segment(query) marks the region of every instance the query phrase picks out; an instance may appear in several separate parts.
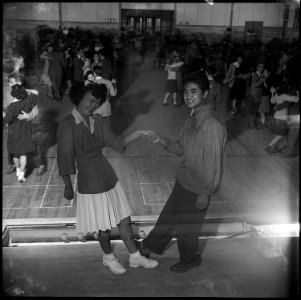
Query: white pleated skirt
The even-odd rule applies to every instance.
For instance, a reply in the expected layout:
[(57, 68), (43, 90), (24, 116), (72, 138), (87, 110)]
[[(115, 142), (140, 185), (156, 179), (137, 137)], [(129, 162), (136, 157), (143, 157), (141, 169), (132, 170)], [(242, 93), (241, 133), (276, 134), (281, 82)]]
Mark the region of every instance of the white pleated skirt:
[(82, 194), (77, 192), (77, 214), (76, 229), (78, 233), (84, 234), (97, 232), (100, 230), (105, 231), (117, 226), (121, 220), (131, 215), (131, 210), (125, 194), (123, 189), (121, 185), (118, 181), (114, 188), (106, 192), (97, 194)]

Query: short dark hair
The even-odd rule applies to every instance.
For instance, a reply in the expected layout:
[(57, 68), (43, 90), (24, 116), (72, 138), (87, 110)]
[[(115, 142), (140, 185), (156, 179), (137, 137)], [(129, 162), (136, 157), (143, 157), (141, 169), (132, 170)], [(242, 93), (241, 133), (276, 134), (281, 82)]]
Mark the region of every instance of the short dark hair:
[(28, 96), (28, 94), (24, 87), (23, 88), (20, 84), (16, 84), (12, 86), (11, 96), (19, 100), (23, 100), (27, 98)]
[(80, 83), (75, 83), (71, 88), (69, 94), (71, 102), (76, 106), (78, 106), (87, 92), (90, 92), (96, 99), (100, 99), (101, 100), (101, 104), (105, 102), (106, 101), (107, 93), (107, 88), (105, 84), (96, 84), (92, 83), (85, 86), (83, 82), (78, 82)]
[(102, 66), (98, 65), (96, 65), (93, 67), (93, 71), (96, 75), (101, 76), (103, 72), (103, 70)]
[(203, 92), (208, 91), (209, 89), (209, 81), (205, 73), (201, 73), (197, 74), (192, 74), (188, 76), (187, 77), (184, 82), (184, 86), (188, 83), (196, 83), (202, 91)]

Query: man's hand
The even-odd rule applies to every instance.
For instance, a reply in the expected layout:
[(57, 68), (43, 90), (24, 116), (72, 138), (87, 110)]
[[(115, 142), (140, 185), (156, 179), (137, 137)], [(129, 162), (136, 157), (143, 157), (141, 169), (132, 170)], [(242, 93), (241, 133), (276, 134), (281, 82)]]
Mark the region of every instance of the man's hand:
[(210, 198), (209, 195), (208, 195), (204, 193), (200, 193), (197, 198), (196, 203), (196, 209), (199, 210), (204, 210), (208, 208)]
[(29, 118), (29, 114), (23, 111), (22, 110), (21, 115), (20, 113), (17, 117), (17, 119), (22, 120), (28, 120)]
[(64, 192), (64, 197), (68, 200), (72, 200), (74, 197), (74, 192), (72, 187), (65, 187)]

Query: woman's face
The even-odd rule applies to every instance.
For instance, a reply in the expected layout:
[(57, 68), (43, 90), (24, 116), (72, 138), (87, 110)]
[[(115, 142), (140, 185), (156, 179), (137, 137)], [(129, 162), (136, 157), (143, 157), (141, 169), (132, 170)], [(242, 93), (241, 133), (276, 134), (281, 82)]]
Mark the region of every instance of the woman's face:
[(94, 61), (97, 62), (98, 62), (99, 58), (98, 54), (94, 54)]
[(237, 61), (239, 65), (240, 64), (242, 63), (242, 57), (238, 57)]
[(184, 100), (188, 108), (196, 108), (204, 104), (205, 104), (205, 99), (208, 93), (208, 91), (205, 92), (205, 93), (200, 89), (198, 84), (193, 82), (189, 82), (185, 85), (184, 90)]
[(91, 82), (93, 82), (95, 78), (93, 74), (89, 74), (87, 77), (87, 80)]
[(86, 93), (83, 98), (79, 104), (77, 108), (80, 113), (83, 117), (88, 117), (92, 115), (94, 111), (98, 106), (99, 102), (91, 93), (92, 92), (86, 92)]

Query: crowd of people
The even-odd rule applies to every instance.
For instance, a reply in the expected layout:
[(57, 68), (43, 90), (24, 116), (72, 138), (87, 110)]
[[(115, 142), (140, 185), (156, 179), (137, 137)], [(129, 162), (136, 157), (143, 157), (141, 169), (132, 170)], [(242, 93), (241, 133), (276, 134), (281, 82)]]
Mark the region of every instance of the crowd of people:
[[(103, 252), (103, 264), (116, 274), (124, 274), (126, 270), (112, 251), (110, 243), (110, 234), (112, 227), (118, 227), (120, 235), (130, 253), (129, 266), (134, 267), (156, 268), (159, 263), (149, 257), (151, 253), (161, 254), (173, 236), (177, 235), (177, 243), (181, 259), (169, 269), (174, 272), (185, 272), (201, 263), (198, 245), (198, 233), (203, 223), (210, 200), (219, 187), (222, 176), (223, 157), (226, 144), (226, 130), (215, 117), (213, 113), (219, 104), (225, 105), (234, 117), (240, 113), (244, 115), (250, 129), (259, 129), (269, 126), (272, 141), (264, 148), (270, 154), (280, 153), (291, 158), (298, 153), (299, 126), (300, 122), (299, 103), (300, 73), (297, 66), (300, 54), (297, 39), (285, 44), (275, 39), (264, 45), (258, 42), (253, 45), (234, 43), (228, 35), (218, 43), (206, 44), (203, 40), (191, 39), (187, 41), (178, 29), (174, 38), (157, 33), (140, 33), (126, 32), (123, 27), (119, 33), (111, 37), (73, 30), (65, 27), (54, 35), (52, 40), (40, 45), (38, 58), (43, 64), (40, 74), (40, 83), (46, 86), (49, 101), (56, 100), (61, 102), (65, 93), (74, 105), (73, 110), (60, 122), (57, 132), (57, 158), (59, 173), (65, 185), (64, 197), (69, 200), (74, 198), (74, 189), (69, 175), (78, 174), (77, 200), (77, 230), (83, 233), (96, 232)], [(126, 146), (141, 137), (146, 137), (152, 143), (158, 143), (167, 151), (184, 157), (176, 176), (176, 183), (150, 235), (141, 243), (134, 240), (130, 224), (131, 211), (125, 194), (114, 171), (102, 153), (102, 149), (106, 144), (123, 153)], [(112, 131), (110, 118), (112, 114), (111, 99), (118, 94), (117, 83), (118, 72), (128, 53), (134, 53), (136, 65), (144, 64), (146, 54), (153, 53), (151, 64), (153, 68), (164, 68), (167, 77), (161, 103), (167, 107), (171, 96), (173, 106), (180, 106), (178, 95), (182, 95), (183, 101), (192, 112), (185, 124), (179, 139), (175, 141), (149, 130), (139, 130), (127, 136), (117, 136)], [(31, 138), (33, 134), (32, 120), (39, 114), (38, 100), (39, 90), (26, 88), (22, 71), (26, 66), (24, 57), (16, 52), (11, 45), (5, 53), (3, 63), (7, 66), (12, 62), (8, 77), (11, 99), (6, 101), (3, 113), (4, 123), (8, 128), (7, 146), (11, 173), (15, 171), (19, 182), (24, 182), (28, 156), (42, 147)], [(36, 175), (41, 176), (47, 169), (43, 160)], [(279, 149), (280, 142), (284, 137), (288, 139), (286, 148)], [(228, 97), (222, 97), (228, 91)]]

